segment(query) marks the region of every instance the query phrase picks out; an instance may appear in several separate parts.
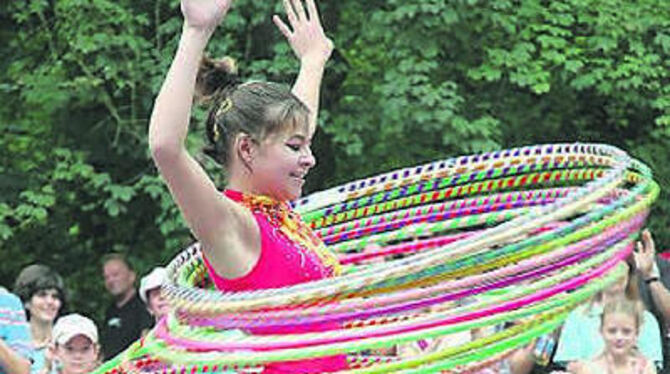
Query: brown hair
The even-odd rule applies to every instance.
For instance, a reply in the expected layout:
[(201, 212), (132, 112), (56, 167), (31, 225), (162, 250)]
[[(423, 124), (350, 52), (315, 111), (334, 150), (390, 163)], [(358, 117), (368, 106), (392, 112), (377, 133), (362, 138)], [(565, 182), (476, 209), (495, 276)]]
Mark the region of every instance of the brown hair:
[[(61, 302), (61, 306), (58, 312), (59, 317), (67, 308), (66, 302), (67, 298), (66, 291), (63, 279), (58, 273), (48, 266), (40, 264), (34, 264), (23, 268), (15, 280), (14, 289), (14, 293), (18, 295), (24, 305), (37, 293), (44, 290), (56, 289), (58, 297)], [(30, 312), (26, 307), (25, 311), (28, 319), (30, 319)]]
[(206, 122), (206, 132), (209, 144), (203, 151), (223, 166), (228, 166), (231, 142), (238, 133), (246, 133), (257, 141), (263, 140), (266, 136), (285, 129), (308, 123), (309, 110), (285, 85), (269, 82), (252, 82), (240, 84), (235, 61), (230, 58), (215, 60), (204, 57), (201, 63), (196, 82), (196, 100), (211, 106)]

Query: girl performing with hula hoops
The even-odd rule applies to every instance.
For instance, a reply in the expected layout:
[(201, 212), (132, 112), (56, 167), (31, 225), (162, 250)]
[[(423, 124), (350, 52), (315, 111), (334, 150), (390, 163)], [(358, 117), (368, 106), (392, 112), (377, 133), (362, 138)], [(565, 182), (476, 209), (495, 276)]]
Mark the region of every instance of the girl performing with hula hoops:
[[(320, 85), (325, 65), (333, 49), (333, 43), (324, 33), (314, 1), (284, 0), (288, 24), (275, 15), (273, 20), (288, 41), (302, 65), (292, 91), (276, 83), (260, 82), (237, 83), (235, 63), (230, 60), (215, 61), (203, 58), (203, 52), (210, 38), (231, 7), (233, 0), (181, 0), (181, 9), (185, 19), (177, 52), (155, 103), (149, 130), (149, 140), (153, 158), (172, 195), (190, 228), (200, 242), (206, 267), (216, 287), (222, 291), (242, 291), (277, 288), (334, 276), (340, 272), (337, 260), (286, 202), (299, 197), (307, 174), (316, 162), (310, 148), (311, 140), (316, 128)], [(213, 103), (206, 122), (209, 145), (205, 152), (225, 167), (228, 181), (226, 189), (222, 194), (202, 168), (187, 151), (184, 145), (194, 96)], [(336, 371), (347, 367), (344, 355), (265, 365), (263, 373)], [(268, 330), (250, 329), (253, 334), (283, 333), (278, 329)]]

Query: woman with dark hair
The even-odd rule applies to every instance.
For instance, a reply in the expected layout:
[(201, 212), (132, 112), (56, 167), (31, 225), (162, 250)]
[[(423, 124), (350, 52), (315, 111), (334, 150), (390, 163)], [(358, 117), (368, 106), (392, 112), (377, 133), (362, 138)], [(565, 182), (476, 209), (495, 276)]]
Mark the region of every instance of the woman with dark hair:
[(15, 281), (14, 292), (22, 300), (30, 327), (35, 351), (31, 368), (31, 373), (41, 374), (51, 372), (51, 360), (47, 351), (48, 344), (51, 342), (53, 325), (58, 316), (62, 315), (65, 310), (66, 298), (63, 278), (56, 272), (47, 266), (39, 264), (26, 266), (20, 273)]
[[(299, 197), (308, 171), (316, 164), (311, 149), (311, 140), (316, 128), (320, 85), (325, 65), (333, 49), (333, 42), (325, 36), (314, 0), (283, 0), (289, 24), (275, 16), (273, 20), (292, 48), (302, 65), (292, 91), (280, 84), (265, 82), (238, 83), (236, 67), (232, 60), (213, 61), (203, 58), (204, 50), (211, 36), (230, 8), (233, 0), (181, 0), (181, 9), (185, 19), (177, 52), (156, 101), (150, 122), (149, 141), (154, 161), (188, 224), (200, 243), (209, 274), (217, 288), (223, 291), (244, 291), (282, 287), (333, 276), (339, 273), (339, 264), (336, 258), (326, 250), (325, 246), (289, 206), (288, 202)], [(222, 194), (202, 168), (186, 150), (185, 142), (194, 97), (209, 102), (211, 107), (206, 124), (209, 146), (205, 152), (224, 166), (227, 175), (227, 188)], [(347, 364), (344, 355), (289, 363), (266, 365), (264, 373), (294, 372), (317, 373), (341, 370)]]

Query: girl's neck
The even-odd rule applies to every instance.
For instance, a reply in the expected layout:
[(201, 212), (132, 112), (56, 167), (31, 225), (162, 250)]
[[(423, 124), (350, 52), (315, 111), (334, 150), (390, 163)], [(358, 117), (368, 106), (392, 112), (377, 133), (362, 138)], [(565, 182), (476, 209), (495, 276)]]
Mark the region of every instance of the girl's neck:
[(620, 355), (616, 355), (609, 353), (604, 353), (604, 359), (606, 367), (606, 374), (628, 373), (631, 369), (632, 364), (631, 359), (635, 358), (635, 355), (630, 352), (625, 354)]
[(259, 192), (252, 180), (252, 173), (246, 168), (243, 166), (238, 165), (234, 166), (231, 166), (228, 171), (227, 185), (226, 188), (247, 194), (259, 194)]
[(625, 366), (629, 363), (629, 359), (633, 356), (629, 353), (628, 354), (620, 355), (609, 354), (609, 362), (611, 362), (613, 366), (619, 368)]
[(247, 194), (257, 194), (257, 193), (249, 184), (242, 180), (230, 180), (226, 187), (226, 189), (227, 189), (240, 192)]
[(53, 322), (40, 320), (36, 318), (31, 318), (30, 323), (31, 334), (33, 341), (38, 348), (46, 344), (51, 340), (52, 336), (52, 332)]

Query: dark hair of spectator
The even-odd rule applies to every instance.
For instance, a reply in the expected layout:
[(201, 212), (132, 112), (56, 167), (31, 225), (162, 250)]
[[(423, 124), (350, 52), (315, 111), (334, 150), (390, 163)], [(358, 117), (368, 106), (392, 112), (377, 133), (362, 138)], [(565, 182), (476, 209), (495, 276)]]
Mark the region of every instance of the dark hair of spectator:
[[(66, 303), (67, 299), (63, 279), (58, 273), (46, 265), (38, 264), (34, 264), (26, 267), (21, 271), (16, 279), (13, 292), (18, 295), (24, 305), (31, 300), (34, 295), (40, 291), (54, 289), (57, 291), (59, 300), (61, 301), (61, 306), (59, 310), (58, 316), (62, 315), (67, 309)], [(30, 319), (30, 312), (26, 309), (27, 318)]]

